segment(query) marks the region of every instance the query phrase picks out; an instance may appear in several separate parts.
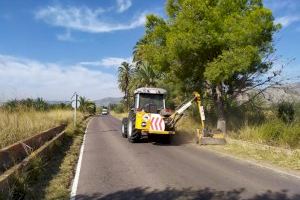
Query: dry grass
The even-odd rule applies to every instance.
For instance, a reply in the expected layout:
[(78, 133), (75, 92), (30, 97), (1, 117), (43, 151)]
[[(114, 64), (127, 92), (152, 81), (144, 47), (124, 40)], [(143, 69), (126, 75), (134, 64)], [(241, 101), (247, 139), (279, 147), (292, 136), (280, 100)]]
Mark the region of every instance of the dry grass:
[[(254, 160), (263, 163), (290, 169), (296, 170), (300, 170), (300, 149), (293, 149), (275, 146), (266, 145), (270, 144), (262, 140), (256, 139), (252, 128), (248, 127), (243, 129), (243, 131), (249, 130), (243, 133), (244, 135), (238, 139), (234, 139), (229, 137), (226, 139), (228, 143), (226, 145), (206, 146), (204, 147), (217, 151), (238, 157), (243, 159), (250, 160)], [(196, 129), (199, 128), (199, 122), (197, 122), (193, 119), (185, 115), (178, 124), (177, 130), (179, 134), (183, 134), (189, 137), (194, 137)]]
[(110, 111), (110, 114), (116, 118), (120, 120), (124, 119), (123, 118), (128, 116), (128, 113), (117, 113), (114, 111)]
[[(73, 112), (68, 110), (53, 110), (46, 112), (37, 111), (31, 110), (18, 110), (14, 112), (10, 112), (4, 109), (0, 109), (0, 148), (2, 148), (20, 140), (24, 139), (40, 132), (46, 130), (62, 123), (67, 123), (71, 121), (73, 116)], [(82, 116), (79, 112), (79, 117), (83, 117)]]
[(243, 159), (259, 161), (259, 162), (273, 165), (278, 166), (289, 169), (300, 170), (300, 149), (294, 149), (294, 150), (277, 147), (275, 147), (249, 142), (227, 138), (227, 144), (223, 146), (208, 146), (206, 147), (223, 153), (224, 153), (233, 155)]
[[(57, 199), (70, 199), (70, 193), (72, 185), (72, 180), (75, 174), (75, 170), (79, 155), (81, 146), (83, 139), (85, 128), (86, 128), (87, 120), (80, 123), (76, 129), (71, 128), (67, 129), (67, 133), (71, 138), (71, 143), (67, 149), (62, 150), (60, 156), (63, 158), (59, 159), (52, 159), (49, 164), (50, 171), (56, 171), (52, 175), (51, 179), (47, 183), (46, 187), (43, 190), (43, 195), (42, 199), (48, 200)], [(56, 166), (57, 170), (52, 169)]]
[(58, 199), (70, 199), (70, 192), (72, 180), (74, 176), (76, 164), (78, 159), (80, 149), (83, 138), (87, 120), (80, 120), (76, 128), (71, 124), (68, 125), (63, 140), (54, 144), (47, 153), (41, 157), (37, 157), (31, 162), (29, 164), (25, 171), (15, 176), (12, 184), (8, 196), (2, 196), (0, 193), (0, 199), (5, 199), (9, 200), (18, 199), (47, 199), (51, 200)]

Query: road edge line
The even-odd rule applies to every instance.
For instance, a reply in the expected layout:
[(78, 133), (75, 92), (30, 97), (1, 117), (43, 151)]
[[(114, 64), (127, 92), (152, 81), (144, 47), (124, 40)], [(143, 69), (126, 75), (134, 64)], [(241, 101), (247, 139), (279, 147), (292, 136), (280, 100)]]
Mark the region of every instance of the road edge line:
[(74, 177), (71, 190), (70, 196), (70, 200), (74, 200), (76, 199), (76, 195), (78, 186), (79, 178), (81, 167), (82, 160), (84, 148), (85, 146), (86, 135), (88, 127), (92, 119), (90, 119), (86, 127), (85, 133), (83, 139), (80, 150), (80, 152), (78, 160), (76, 167), (75, 177)]
[(272, 164), (262, 163), (258, 162), (260, 161), (252, 160), (246, 160), (237, 156), (229, 154), (212, 149), (205, 148), (204, 150), (217, 154), (219, 154), (219, 156), (227, 157), (238, 161), (241, 162), (247, 163), (253, 166), (266, 169), (282, 175), (286, 175), (297, 179), (300, 179), (300, 175), (292, 170), (279, 167), (271, 165)]

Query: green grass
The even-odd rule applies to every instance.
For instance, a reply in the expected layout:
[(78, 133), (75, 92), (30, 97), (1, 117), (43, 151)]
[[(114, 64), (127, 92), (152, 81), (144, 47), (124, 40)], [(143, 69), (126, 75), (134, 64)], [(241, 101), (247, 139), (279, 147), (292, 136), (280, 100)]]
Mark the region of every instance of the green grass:
[(259, 143), (266, 144), (273, 146), (278, 146), (282, 147), (295, 149), (300, 147), (300, 122), (297, 121), (290, 124), (282, 122), (282, 121), (277, 119), (273, 119), (266, 122), (261, 125), (255, 126), (247, 126), (241, 129), (235, 133), (231, 133), (232, 136), (237, 139), (245, 140)]
[[(70, 110), (61, 110), (61, 109), (46, 111), (36, 111), (32, 109), (18, 109), (14, 111), (9, 111), (0, 107), (0, 148), (2, 148), (18, 141), (24, 139), (40, 132), (48, 129), (58, 125), (62, 123), (68, 123), (72, 121), (73, 116), (73, 112)], [(79, 118), (82, 118), (82, 114), (79, 112)]]

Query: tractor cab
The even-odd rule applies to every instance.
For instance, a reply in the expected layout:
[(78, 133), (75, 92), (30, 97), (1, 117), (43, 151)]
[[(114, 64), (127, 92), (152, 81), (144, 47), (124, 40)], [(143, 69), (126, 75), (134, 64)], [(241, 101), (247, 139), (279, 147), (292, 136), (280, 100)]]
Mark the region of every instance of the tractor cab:
[(142, 110), (147, 113), (159, 113), (163, 110), (165, 109), (165, 98), (166, 90), (159, 88), (147, 88), (143, 87), (145, 88), (139, 88), (134, 91), (134, 110), (136, 111), (140, 111)]

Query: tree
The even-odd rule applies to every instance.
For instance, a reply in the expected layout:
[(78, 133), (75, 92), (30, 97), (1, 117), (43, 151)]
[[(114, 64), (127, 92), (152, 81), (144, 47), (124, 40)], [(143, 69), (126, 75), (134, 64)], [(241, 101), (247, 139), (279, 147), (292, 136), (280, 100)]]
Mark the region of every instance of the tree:
[(119, 87), (122, 92), (124, 92), (124, 100), (125, 98), (127, 105), (128, 110), (130, 105), (129, 85), (132, 78), (133, 66), (130, 64), (126, 62), (122, 62), (121, 66), (118, 69), (118, 79)]
[(89, 100), (85, 97), (84, 96), (80, 96), (79, 99), (80, 107), (79, 105), (79, 110), (83, 112), (84, 113), (95, 114), (96, 112), (96, 104), (93, 102)]
[(82, 96), (80, 96), (79, 99), (80, 107), (79, 105), (79, 110), (83, 112), (87, 111), (86, 110), (86, 105), (88, 101), (86, 97)]
[(158, 72), (152, 67), (147, 63), (141, 61), (134, 71), (133, 76), (133, 80), (132, 84), (134, 84), (134, 88), (143, 87), (156, 87), (160, 76)]
[(274, 23), (274, 18), (271, 11), (263, 6), (262, 0), (208, 0), (204, 1), (194, 0), (168, 0), (166, 8), (168, 17), (168, 20), (152, 15), (147, 16), (146, 29), (146, 33), (142, 39), (143, 45), (138, 48), (141, 53), (137, 54), (143, 61), (147, 61), (150, 65), (162, 71), (173, 74), (181, 81), (182, 85), (188, 85), (188, 87), (182, 87), (191, 90), (198, 90), (210, 95), (214, 101), (218, 116), (218, 122), (225, 122), (225, 103), (227, 99), (235, 97), (250, 88), (258, 87), (275, 76), (267, 77), (264, 75), (272, 68), (272, 61), (267, 57), (274, 53), (273, 42), (273, 35), (281, 26)]

